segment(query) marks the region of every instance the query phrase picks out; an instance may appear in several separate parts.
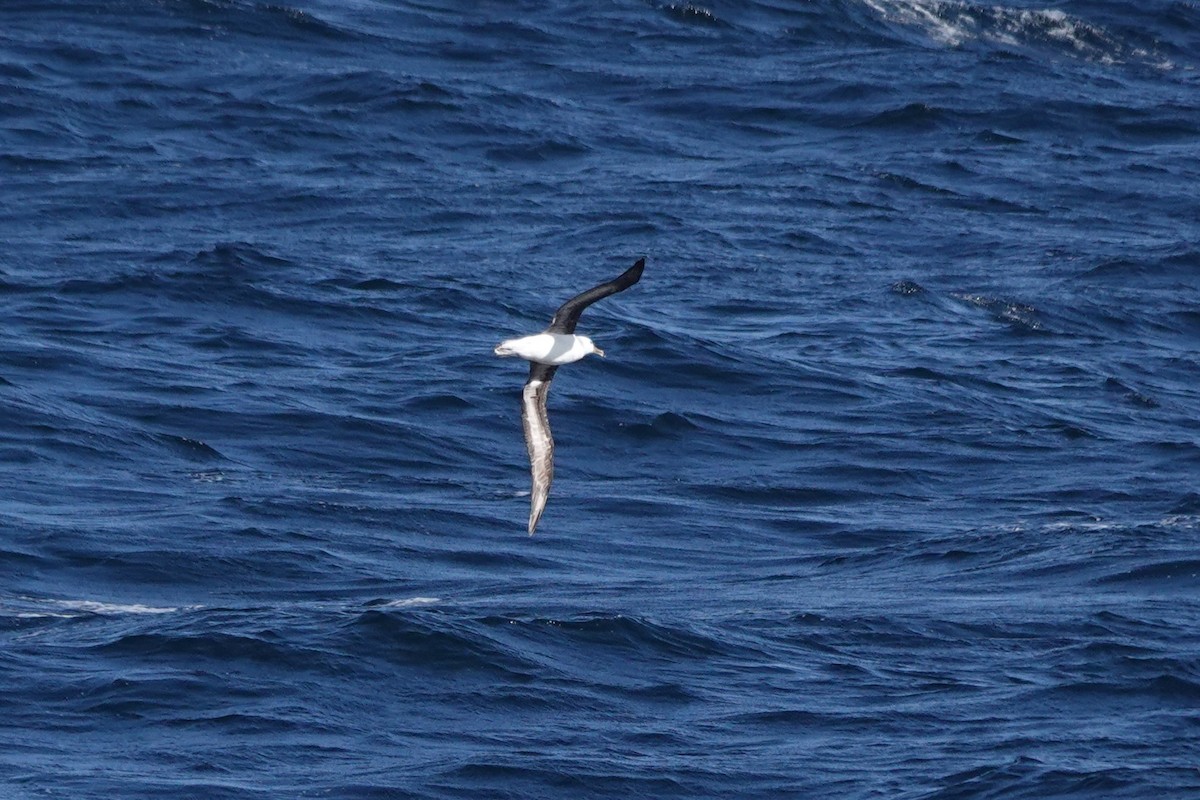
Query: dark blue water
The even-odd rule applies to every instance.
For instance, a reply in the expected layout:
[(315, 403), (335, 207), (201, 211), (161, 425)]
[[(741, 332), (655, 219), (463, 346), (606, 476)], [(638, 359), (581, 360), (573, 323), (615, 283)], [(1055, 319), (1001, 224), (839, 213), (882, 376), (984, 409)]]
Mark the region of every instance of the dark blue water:
[[(0, 798), (1200, 798), (1200, 9), (1195, 2), (835, 0), (716, 3), (164, 0), (5, 0), (0, 5)], [(589, 309), (580, 328), (609, 353), (559, 370), (550, 399), (558, 476), (537, 536), (525, 535), (529, 479), (518, 408), (524, 365), (491, 355), (498, 340), (540, 330), (563, 300), (646, 256), (642, 283)]]

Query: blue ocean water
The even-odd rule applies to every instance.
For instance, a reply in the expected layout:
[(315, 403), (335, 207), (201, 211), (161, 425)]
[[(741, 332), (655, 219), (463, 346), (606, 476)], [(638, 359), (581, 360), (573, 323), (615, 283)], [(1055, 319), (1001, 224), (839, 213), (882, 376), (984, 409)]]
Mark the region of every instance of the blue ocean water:
[[(395, 0), (3, 0), (0, 20), (0, 798), (1200, 798), (1200, 7), (1195, 2), (843, 0), (678, 3)], [(529, 479), (518, 408), (524, 365), (491, 355), (498, 340), (542, 329), (560, 302), (646, 256), (642, 283), (589, 309), (579, 327), (609, 353), (559, 370), (549, 399), (558, 475), (538, 534), (526, 536)]]

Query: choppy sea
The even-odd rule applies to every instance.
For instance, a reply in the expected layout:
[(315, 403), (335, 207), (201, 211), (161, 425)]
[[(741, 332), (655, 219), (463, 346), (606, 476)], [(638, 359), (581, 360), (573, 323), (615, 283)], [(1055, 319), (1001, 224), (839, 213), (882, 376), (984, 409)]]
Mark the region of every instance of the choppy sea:
[[(1200, 4), (1180, 1), (760, 0), (754, 2), (343, 0), (3, 0), (0, 4), (0, 798), (826, 798), (897, 799), (1200, 798)], [(542, 329), (562, 300), (623, 270), (645, 256), (642, 283), (589, 309), (580, 325), (608, 354), (560, 369), (549, 397), (558, 475), (537, 535), (527, 536), (529, 474), (518, 409), (524, 365), (492, 356), (499, 340)]]

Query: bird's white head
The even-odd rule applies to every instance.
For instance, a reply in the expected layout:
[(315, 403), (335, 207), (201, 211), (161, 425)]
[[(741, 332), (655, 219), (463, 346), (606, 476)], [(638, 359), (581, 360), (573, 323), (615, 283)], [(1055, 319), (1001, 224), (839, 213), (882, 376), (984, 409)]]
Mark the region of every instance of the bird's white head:
[(605, 357), (604, 351), (595, 345), (595, 344), (589, 337), (583, 336), (578, 337), (587, 349), (586, 352), (590, 354), (595, 354), (601, 357)]

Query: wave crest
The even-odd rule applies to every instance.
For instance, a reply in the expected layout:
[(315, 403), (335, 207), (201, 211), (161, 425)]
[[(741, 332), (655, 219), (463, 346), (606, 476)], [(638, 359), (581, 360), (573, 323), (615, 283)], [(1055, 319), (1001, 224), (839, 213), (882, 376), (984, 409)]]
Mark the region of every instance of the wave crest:
[(1120, 37), (1101, 26), (1055, 9), (1020, 9), (1001, 6), (987, 6), (960, 0), (863, 0), (864, 4), (889, 23), (907, 28), (916, 28), (935, 41), (955, 48), (977, 41), (1015, 50), (1031, 49), (1044, 50), (1106, 64), (1134, 61), (1159, 61), (1162, 66), (1168, 66), (1143, 47), (1123, 42)]

